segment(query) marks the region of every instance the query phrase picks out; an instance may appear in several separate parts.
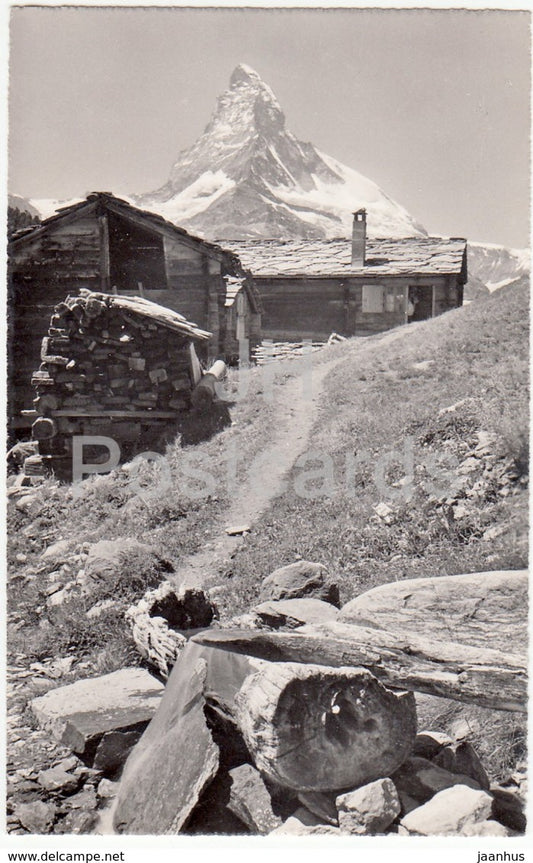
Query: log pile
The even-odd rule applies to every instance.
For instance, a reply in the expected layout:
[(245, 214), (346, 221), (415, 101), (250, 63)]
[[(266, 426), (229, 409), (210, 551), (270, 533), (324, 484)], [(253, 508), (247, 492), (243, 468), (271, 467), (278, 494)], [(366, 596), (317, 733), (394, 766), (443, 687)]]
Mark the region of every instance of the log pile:
[(119, 443), (140, 439), (144, 425), (149, 423), (152, 429), (170, 421), (190, 408), (192, 391), (201, 377), (201, 369), (194, 350), (194, 342), (208, 339), (209, 335), (177, 313), (142, 298), (79, 291), (79, 296), (69, 296), (54, 309), (47, 335), (42, 342), (40, 368), (34, 371), (31, 382), (36, 392), (32, 437), (39, 442), (41, 455), (64, 455), (69, 449), (69, 437), (77, 434), (107, 435)]

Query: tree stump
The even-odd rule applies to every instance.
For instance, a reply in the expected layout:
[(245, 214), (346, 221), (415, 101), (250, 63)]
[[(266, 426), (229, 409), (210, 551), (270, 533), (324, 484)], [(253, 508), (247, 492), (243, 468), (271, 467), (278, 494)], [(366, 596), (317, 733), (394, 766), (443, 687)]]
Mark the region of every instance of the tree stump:
[(238, 721), (248, 747), (259, 770), (285, 787), (300, 790), (337, 790), (353, 788), (381, 777), (390, 775), (411, 753), (416, 733), (416, 711), (413, 694), (396, 694), (387, 689), (366, 669), (345, 667), (333, 668), (292, 663), (270, 664), (246, 679), (236, 698)]

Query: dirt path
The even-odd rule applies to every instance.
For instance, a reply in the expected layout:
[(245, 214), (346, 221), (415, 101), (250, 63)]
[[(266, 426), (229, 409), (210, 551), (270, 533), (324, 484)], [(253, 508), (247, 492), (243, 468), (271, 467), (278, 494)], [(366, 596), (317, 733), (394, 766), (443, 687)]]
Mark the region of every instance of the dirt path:
[[(200, 586), (208, 576), (215, 573), (228, 560), (243, 541), (243, 535), (230, 536), (224, 531), (244, 527), (251, 529), (275, 498), (283, 492), (285, 478), (301, 454), (307, 450), (311, 431), (318, 412), (325, 379), (330, 372), (345, 360), (345, 353), (328, 361), (313, 363), (309, 381), (299, 375), (285, 383), (274, 384), (277, 415), (271, 443), (251, 467), (245, 482), (237, 486), (237, 494), (231, 507), (223, 519), (214, 526), (212, 539), (208, 540), (203, 550), (185, 558), (173, 578), (179, 585)], [(401, 328), (373, 338), (361, 338), (359, 344), (354, 345), (354, 352), (363, 356), (381, 348), (386, 344), (406, 336), (409, 328)]]

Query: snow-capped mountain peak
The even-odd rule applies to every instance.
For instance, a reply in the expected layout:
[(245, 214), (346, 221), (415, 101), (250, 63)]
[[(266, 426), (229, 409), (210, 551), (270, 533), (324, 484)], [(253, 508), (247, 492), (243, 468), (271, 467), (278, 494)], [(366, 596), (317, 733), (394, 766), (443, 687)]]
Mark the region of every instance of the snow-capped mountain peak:
[(217, 100), (214, 112), (203, 133), (193, 145), (180, 153), (164, 186), (154, 192), (134, 197), (137, 203), (196, 233), (219, 238), (272, 237), (330, 237), (350, 235), (353, 211), (363, 206), (367, 208), (369, 234), (376, 236), (425, 235), (425, 230), (413, 220), (407, 211), (384, 193), (375, 183), (316, 149), (313, 144), (298, 140), (287, 128), (284, 112), (271, 89), (251, 67), (241, 64), (232, 73), (229, 87)]

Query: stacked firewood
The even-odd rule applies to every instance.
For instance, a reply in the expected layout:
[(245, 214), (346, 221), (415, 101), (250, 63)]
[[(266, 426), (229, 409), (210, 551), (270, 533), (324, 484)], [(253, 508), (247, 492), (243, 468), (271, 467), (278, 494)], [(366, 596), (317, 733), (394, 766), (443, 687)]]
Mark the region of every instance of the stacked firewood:
[(41, 442), (61, 436), (83, 433), (102, 433), (102, 419), (113, 420), (117, 440), (138, 436), (140, 422), (168, 420), (190, 407), (192, 390), (202, 374), (194, 349), (194, 341), (206, 339), (210, 336), (177, 313), (142, 298), (111, 295), (82, 291), (79, 296), (69, 296), (55, 308), (47, 335), (42, 343), (40, 368), (33, 373), (32, 384), (36, 390), (35, 409), (38, 415), (32, 427), (32, 437)]

